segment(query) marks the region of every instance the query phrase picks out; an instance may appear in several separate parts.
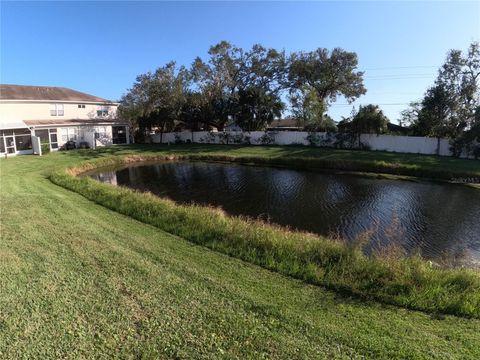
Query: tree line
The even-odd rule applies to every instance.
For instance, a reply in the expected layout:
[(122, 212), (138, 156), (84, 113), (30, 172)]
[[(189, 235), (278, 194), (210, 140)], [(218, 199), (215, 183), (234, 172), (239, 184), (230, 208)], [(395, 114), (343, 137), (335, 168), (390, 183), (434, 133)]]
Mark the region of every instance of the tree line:
[(410, 126), (413, 135), (450, 138), (454, 155), (459, 155), (463, 152), (475, 154), (476, 158), (480, 156), (480, 96), (480, 46), (479, 42), (473, 42), (465, 53), (459, 50), (451, 50), (448, 54), (445, 62), (439, 70), (435, 82), (425, 93), (423, 99), (411, 103), (409, 108), (402, 112), (402, 120)]
[[(308, 131), (335, 131), (353, 134), (368, 133), (384, 133), (388, 131), (389, 120), (377, 105), (362, 106), (337, 124), (328, 114), (329, 106), (341, 96), (350, 104), (366, 92), (363, 80), (364, 72), (358, 70), (358, 59), (356, 53), (337, 48), (330, 50), (321, 48), (308, 52), (294, 52), (289, 54), (257, 44), (246, 50), (223, 41), (209, 48), (207, 58), (196, 57), (190, 67), (178, 66), (173, 60), (155, 71), (139, 75), (133, 85), (120, 101), (119, 116), (129, 121), (139, 137), (153, 130), (161, 133), (186, 129), (194, 131), (216, 129), (220, 131), (233, 124), (246, 131), (265, 130), (273, 120), (281, 117), (287, 111), (296, 121), (298, 126)], [(428, 89), (422, 100), (412, 103), (408, 109), (402, 112), (402, 123), (409, 126), (402, 130), (411, 135), (442, 137), (450, 137), (455, 154), (471, 151), (480, 139), (480, 48), (478, 43), (472, 43), (466, 53), (459, 50), (451, 50), (439, 71), (434, 85)]]
[(363, 72), (357, 70), (358, 60), (355, 53), (336, 48), (331, 51), (321, 48), (311, 52), (296, 52), (288, 55), (283, 51), (257, 45), (246, 51), (225, 41), (209, 48), (207, 60), (197, 57), (189, 68), (181, 66), (172, 61), (152, 72), (139, 75), (128, 93), (122, 97), (119, 112), (121, 117), (130, 121), (134, 126), (142, 131), (154, 128), (163, 132), (181, 128), (193, 130), (208, 130), (214, 128), (222, 131), (227, 124), (235, 124), (246, 131), (263, 130), (276, 118), (280, 117), (286, 108), (286, 102), (290, 103), (293, 115), (298, 119), (302, 126), (312, 126), (320, 130), (327, 130), (335, 127), (335, 123), (327, 114), (328, 106), (342, 94), (350, 103), (366, 92), (363, 82)]

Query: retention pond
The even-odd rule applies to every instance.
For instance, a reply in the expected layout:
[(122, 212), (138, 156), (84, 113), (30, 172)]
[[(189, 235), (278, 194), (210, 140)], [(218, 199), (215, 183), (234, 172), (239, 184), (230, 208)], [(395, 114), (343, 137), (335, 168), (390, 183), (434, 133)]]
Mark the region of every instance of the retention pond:
[(331, 174), (276, 168), (202, 162), (163, 162), (139, 164), (113, 169), (100, 169), (88, 175), (97, 180), (153, 193), (180, 203), (195, 203), (220, 207), (232, 215), (244, 215), (269, 221), (296, 229), (303, 230), (328, 236), (339, 236), (350, 241), (368, 233), (369, 239), (366, 248), (366, 252), (392, 244), (399, 245), (409, 253), (418, 252), (425, 258), (437, 261), (461, 263), (476, 266), (480, 263), (480, 191), (463, 186), (439, 183), (376, 179), (344, 174)]

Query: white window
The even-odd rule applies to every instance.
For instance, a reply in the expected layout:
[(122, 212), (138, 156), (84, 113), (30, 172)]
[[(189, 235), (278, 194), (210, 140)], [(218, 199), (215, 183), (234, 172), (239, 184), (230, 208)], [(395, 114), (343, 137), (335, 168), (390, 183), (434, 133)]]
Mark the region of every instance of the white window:
[(61, 132), (62, 142), (72, 141), (76, 141), (77, 139), (78, 133), (78, 129), (76, 128), (61, 128)]
[(78, 104), (78, 108), (82, 108), (83, 110), (85, 108), (85, 104)]
[(50, 104), (50, 116), (64, 116), (64, 105), (62, 104)]
[(102, 105), (103, 106), (97, 106), (97, 117), (104, 117), (108, 116), (109, 110), (110, 108), (111, 107)]

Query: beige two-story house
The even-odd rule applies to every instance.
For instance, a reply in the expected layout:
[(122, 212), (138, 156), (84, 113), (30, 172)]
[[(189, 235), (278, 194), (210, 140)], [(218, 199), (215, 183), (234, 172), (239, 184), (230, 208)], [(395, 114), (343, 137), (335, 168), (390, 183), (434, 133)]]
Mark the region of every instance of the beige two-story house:
[(118, 103), (67, 88), (59, 87), (12, 85), (0, 85), (0, 154), (34, 154), (34, 144), (38, 137), (43, 147), (47, 146), (52, 152), (63, 148), (82, 147), (96, 148), (100, 146), (129, 143), (129, 129), (127, 124), (117, 119), (116, 114)]

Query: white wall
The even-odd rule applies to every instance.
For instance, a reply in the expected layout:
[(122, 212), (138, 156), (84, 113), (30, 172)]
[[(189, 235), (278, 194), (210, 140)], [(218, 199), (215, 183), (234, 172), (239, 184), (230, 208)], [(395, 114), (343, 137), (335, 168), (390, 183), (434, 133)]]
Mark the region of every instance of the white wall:
[[(11, 123), (16, 121), (31, 120), (54, 120), (77, 119), (82, 119), (84, 120), (97, 118), (97, 107), (102, 104), (82, 103), (83, 102), (68, 103), (56, 101), (48, 102), (7, 101), (0, 101), (0, 129), (2, 123)], [(64, 108), (64, 116), (51, 116), (50, 114), (51, 104), (63, 104)], [(111, 104), (109, 110), (109, 115), (105, 118), (115, 118), (117, 106), (116, 104)], [(85, 108), (78, 108), (79, 103), (85, 105)]]
[[(360, 141), (372, 150), (421, 154), (437, 154), (443, 156), (451, 156), (449, 140), (425, 137), (387, 135), (361, 134)], [(225, 136), (220, 132), (184, 132), (176, 133), (164, 133), (162, 143), (175, 143), (177, 139), (185, 142), (218, 144), (227, 143)], [(278, 145), (295, 145), (293, 144), (310, 145), (309, 141), (307, 140), (308, 132), (292, 131), (271, 131), (267, 133), (274, 140), (273, 144)], [(230, 131), (226, 133), (230, 135), (228, 141), (229, 144), (235, 144), (234, 138), (243, 136), (244, 141), (246, 136), (250, 138), (250, 144), (255, 145), (262, 145), (261, 139), (266, 133), (261, 131), (251, 132), (244, 132)], [(328, 139), (328, 134), (323, 132), (315, 133), (322, 142), (322, 146), (333, 146), (333, 141)], [(160, 134), (151, 135), (151, 139), (153, 143), (160, 143)]]
[(361, 142), (368, 145), (373, 150), (410, 153), (427, 154), (435, 154), (439, 151), (438, 155), (448, 156), (452, 155), (449, 149), (450, 144), (448, 139), (441, 139), (426, 137), (404, 136), (386, 135), (362, 134), (360, 138)]

